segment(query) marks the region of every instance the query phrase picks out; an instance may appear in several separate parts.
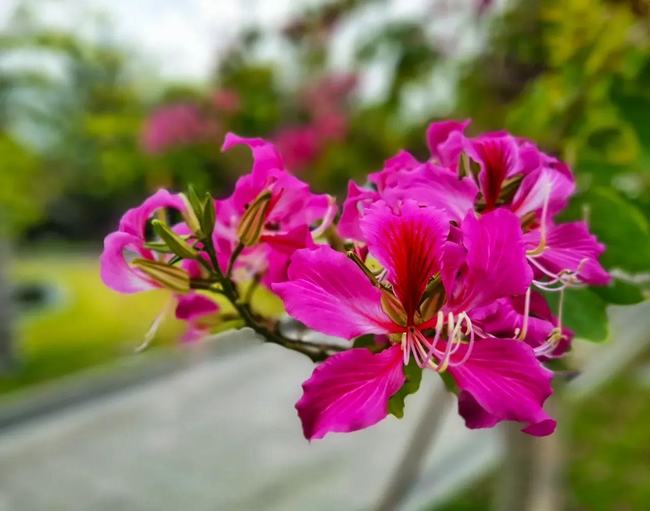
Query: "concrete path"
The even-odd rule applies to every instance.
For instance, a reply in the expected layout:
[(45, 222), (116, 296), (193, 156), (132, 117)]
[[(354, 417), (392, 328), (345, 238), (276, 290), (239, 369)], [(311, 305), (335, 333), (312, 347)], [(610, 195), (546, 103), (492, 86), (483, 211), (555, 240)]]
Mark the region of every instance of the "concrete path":
[[(407, 417), (400, 421), (392, 417), (366, 431), (345, 435), (333, 435), (310, 444), (303, 439), (293, 405), (301, 393), (300, 383), (309, 376), (314, 366), (303, 356), (254, 341), (250, 332), (242, 331), (216, 339), (217, 346), (197, 345), (173, 372), (44, 417), (14, 425), (0, 434), (0, 511), (351, 511), (372, 509), (398, 461), (426, 403), (439, 388), (440, 382), (434, 374), (426, 374), (421, 391), (407, 400)], [(421, 478), (402, 510), (421, 511), (431, 502), (442, 500), (497, 462), (501, 451), (499, 430), (467, 431), (454, 410), (445, 417), (441, 434), (428, 455)], [(646, 349), (650, 340), (650, 301), (631, 308), (612, 308), (612, 342), (607, 345), (576, 344), (578, 358), (585, 371), (568, 386), (567, 398), (581, 399)]]
[[(438, 382), (431, 373), (423, 383), (423, 389), (407, 401), (407, 417), (401, 421), (391, 418), (366, 431), (345, 435), (334, 435), (310, 444), (303, 439), (293, 405), (301, 393), (300, 383), (310, 375), (313, 365), (303, 356), (251, 341), (249, 332), (242, 332), (223, 342), (227, 344), (251, 344), (242, 350), (227, 349), (202, 358), (200, 346), (194, 356), (201, 360), (187, 369), (53, 415), (12, 428), (0, 435), (0, 511), (320, 511), (368, 509), (375, 503), (405, 447), (426, 399), (430, 399)], [(462, 482), (495, 461), (499, 452), (496, 431), (468, 432), (454, 412), (446, 417), (440, 441), (436, 443), (426, 462), (426, 480), (421, 482), (404, 509), (417, 510), (450, 493)]]

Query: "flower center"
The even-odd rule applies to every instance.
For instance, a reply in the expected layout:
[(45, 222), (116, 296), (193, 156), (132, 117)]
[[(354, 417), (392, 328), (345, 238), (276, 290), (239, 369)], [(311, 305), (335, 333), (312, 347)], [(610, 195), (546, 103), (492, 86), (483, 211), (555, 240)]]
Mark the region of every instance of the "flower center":
[(434, 336), (430, 341), (417, 326), (408, 326), (401, 336), (401, 343), (404, 356), (404, 364), (408, 364), (412, 355), (419, 367), (423, 368), (427, 366), (438, 372), (443, 372), (449, 367), (455, 367), (463, 364), (470, 357), (475, 340), (474, 328), (468, 315), (464, 311), (456, 315), (450, 312), (446, 314), (438, 310)]

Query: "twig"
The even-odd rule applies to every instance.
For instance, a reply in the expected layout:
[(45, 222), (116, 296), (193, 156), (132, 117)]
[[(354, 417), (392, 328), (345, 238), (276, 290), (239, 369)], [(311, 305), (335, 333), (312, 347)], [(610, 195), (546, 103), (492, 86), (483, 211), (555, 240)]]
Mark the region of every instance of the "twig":
[[(235, 309), (246, 325), (263, 338), (267, 342), (273, 343), (303, 354), (315, 362), (323, 361), (333, 353), (344, 350), (345, 348), (334, 344), (324, 343), (312, 343), (284, 337), (275, 326), (271, 329), (260, 322), (251, 310), (249, 304), (240, 302), (238, 289), (229, 277), (237, 257), (243, 249), (241, 242), (234, 251), (230, 259), (226, 276), (224, 275), (219, 265), (215, 250), (211, 239), (207, 238), (202, 240), (210, 261), (210, 265), (200, 257), (199, 261), (209, 271), (210, 277), (221, 285), (220, 291), (213, 287), (199, 287), (223, 294)], [(197, 286), (205, 285), (198, 281)]]

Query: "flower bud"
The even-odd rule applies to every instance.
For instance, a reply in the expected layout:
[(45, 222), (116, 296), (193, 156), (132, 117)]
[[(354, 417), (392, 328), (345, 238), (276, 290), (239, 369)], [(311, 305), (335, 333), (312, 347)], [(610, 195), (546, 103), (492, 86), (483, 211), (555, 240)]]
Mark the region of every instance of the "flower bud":
[(434, 317), (441, 308), (445, 299), (445, 291), (439, 276), (429, 282), (423, 294), (423, 298), (419, 310), (422, 322), (428, 321)]
[(201, 230), (203, 234), (206, 238), (210, 238), (214, 230), (215, 225), (216, 221), (216, 212), (214, 198), (213, 200), (212, 196), (207, 192), (203, 204), (202, 213), (199, 219)]
[(188, 274), (180, 268), (158, 261), (138, 258), (131, 261), (134, 266), (146, 274), (163, 287), (174, 291), (184, 293), (190, 291), (190, 280)]
[(191, 259), (195, 259), (198, 255), (197, 251), (182, 238), (171, 230), (166, 224), (158, 220), (153, 220), (152, 225), (156, 233), (173, 253), (182, 258)]
[(390, 291), (382, 289), (381, 300), (381, 306), (384, 312), (397, 324), (404, 326), (406, 325), (407, 318), (405, 310), (397, 297)]
[(272, 195), (270, 191), (265, 191), (260, 194), (250, 205), (242, 216), (237, 232), (238, 240), (245, 246), (251, 246), (257, 243), (260, 239), (267, 216), (269, 212)]

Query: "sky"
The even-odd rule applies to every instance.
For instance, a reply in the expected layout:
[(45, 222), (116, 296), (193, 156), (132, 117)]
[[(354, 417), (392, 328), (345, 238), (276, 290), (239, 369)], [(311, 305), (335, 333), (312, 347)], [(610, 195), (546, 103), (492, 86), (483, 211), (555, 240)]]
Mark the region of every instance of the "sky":
[[(102, 13), (108, 17), (114, 30), (114, 36), (152, 64), (162, 76), (171, 79), (206, 80), (215, 63), (235, 34), (244, 27), (252, 25), (268, 28), (282, 26), (296, 13), (310, 6), (321, 4), (326, 0), (31, 0), (40, 19), (51, 25), (66, 28), (91, 37), (96, 28), (90, 21), (95, 13)], [(345, 68), (349, 61), (356, 36), (362, 31), (367, 31), (387, 17), (406, 18), (419, 16), (435, 2), (450, 11), (464, 12), (477, 0), (389, 0), (385, 6), (363, 10), (350, 26), (341, 27), (333, 66)], [(0, 0), (0, 27), (7, 25), (8, 16), (19, 0)], [(440, 33), (457, 30), (457, 23), (446, 18), (437, 26)], [(281, 59), (281, 49), (270, 44), (266, 51), (271, 55)]]
[[(68, 28), (86, 35), (93, 30), (88, 21), (94, 13), (103, 12), (112, 23), (116, 38), (135, 49), (137, 53), (153, 61), (163, 76), (171, 78), (187, 78), (201, 80), (207, 76), (215, 58), (239, 29), (250, 23), (259, 22), (266, 26), (272, 26), (285, 20), (293, 9), (305, 5), (314, 4), (313, 0), (74, 0), (32, 0), (38, 7), (38, 17), (53, 26)], [(8, 16), (18, 0), (0, 0), (0, 25), (6, 25)]]

